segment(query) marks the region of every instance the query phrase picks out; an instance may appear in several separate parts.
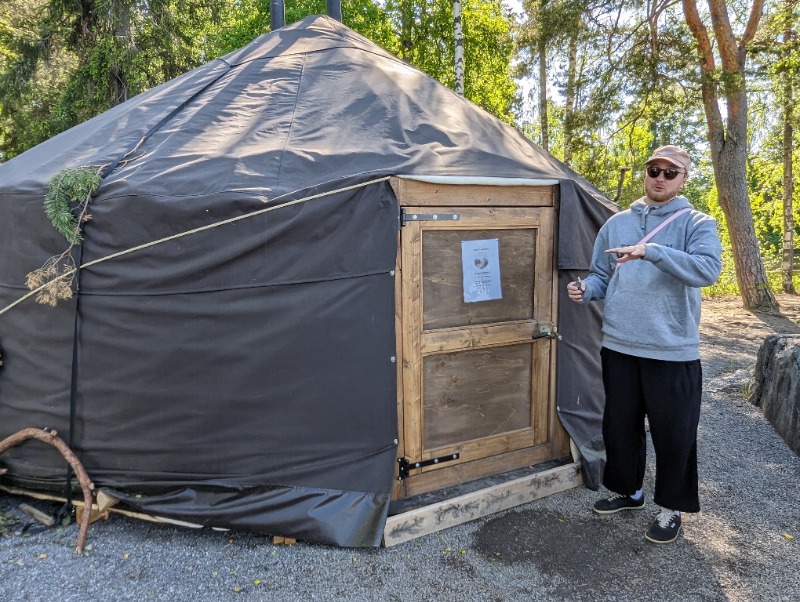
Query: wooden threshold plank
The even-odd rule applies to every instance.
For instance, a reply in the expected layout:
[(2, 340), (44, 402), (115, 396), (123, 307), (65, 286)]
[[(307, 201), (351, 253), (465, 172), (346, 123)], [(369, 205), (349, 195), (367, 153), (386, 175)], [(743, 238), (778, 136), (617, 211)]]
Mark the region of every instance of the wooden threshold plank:
[(582, 479), (579, 462), (574, 462), (569, 464), (516, 479), (411, 511), (389, 517), (386, 522), (383, 539), (383, 547), (388, 547), (498, 512), (581, 485)]

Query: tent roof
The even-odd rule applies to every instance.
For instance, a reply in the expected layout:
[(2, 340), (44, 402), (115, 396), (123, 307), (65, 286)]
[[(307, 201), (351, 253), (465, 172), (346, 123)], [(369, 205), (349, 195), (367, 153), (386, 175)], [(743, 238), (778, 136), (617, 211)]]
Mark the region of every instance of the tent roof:
[(96, 200), (133, 194), (176, 197), (231, 193), (268, 200), (294, 191), (320, 187), (332, 182), (378, 175), (433, 175), (571, 179), (603, 205), (609, 202), (593, 186), (504, 123), (331, 18), (316, 15), (255, 39), (249, 45), (140, 95), (41, 144), (0, 167), (6, 190), (41, 195), (51, 177), (65, 167), (113, 164), (127, 154), (106, 179)]

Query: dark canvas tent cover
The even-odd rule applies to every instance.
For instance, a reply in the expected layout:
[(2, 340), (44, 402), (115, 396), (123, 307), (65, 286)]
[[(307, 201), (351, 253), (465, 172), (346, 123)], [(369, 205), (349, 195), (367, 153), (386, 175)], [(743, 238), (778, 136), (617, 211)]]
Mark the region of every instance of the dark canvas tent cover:
[[(140, 511), (205, 525), (257, 531), (346, 546), (378, 545), (390, 500), (397, 441), (394, 287), (399, 208), (387, 176), (434, 175), (558, 180), (560, 186), (558, 266), (562, 284), (588, 265), (594, 235), (614, 208), (591, 185), (507, 126), (332, 19), (316, 15), (258, 38), (247, 46), (136, 97), (0, 165), (0, 335), (4, 364), (0, 373), (0, 438), (30, 426), (55, 428), (72, 446), (96, 484)], [(60, 169), (103, 165), (106, 173), (84, 228), (85, 241), (73, 254), (80, 265), (77, 295), (53, 308), (26, 300), (25, 276), (67, 246), (43, 214), (42, 201), (50, 180)], [(558, 394), (560, 417), (586, 457), (590, 485), (601, 462), (597, 309), (560, 302), (560, 370)], [(5, 483), (43, 491), (64, 488), (65, 464), (51, 447), (30, 443), (4, 453)]]

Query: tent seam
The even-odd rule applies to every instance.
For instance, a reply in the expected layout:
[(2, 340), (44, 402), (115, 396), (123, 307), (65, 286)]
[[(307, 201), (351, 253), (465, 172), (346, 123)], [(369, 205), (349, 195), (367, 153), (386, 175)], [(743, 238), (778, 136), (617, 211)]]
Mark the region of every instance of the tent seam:
[(135, 145), (124, 152), (104, 168), (100, 176), (103, 181), (111, 174), (122, 161), (137, 149), (156, 132), (183, 110), (186, 106), (232, 70), (232, 65), (225, 60), (221, 58), (215, 59), (225, 64), (228, 67), (176, 106), (144, 134)]
[(304, 54), (295, 92), (295, 99), (292, 111), (290, 123), (282, 151), (281, 152), (276, 181), (276, 187), (280, 185), (284, 159), (292, 134), (296, 119), (297, 106), (301, 88), (302, 88), (308, 54)]
[(284, 286), (292, 286), (324, 282), (329, 282), (362, 278), (387, 274), (394, 268), (385, 269), (327, 278), (322, 278), (244, 285), (213, 288), (202, 288), (186, 290), (133, 292), (115, 291), (111, 292), (99, 291), (88, 291), (84, 288), (81, 294), (85, 296), (107, 297), (170, 296), (193, 294), (209, 294), (237, 290), (251, 290)]

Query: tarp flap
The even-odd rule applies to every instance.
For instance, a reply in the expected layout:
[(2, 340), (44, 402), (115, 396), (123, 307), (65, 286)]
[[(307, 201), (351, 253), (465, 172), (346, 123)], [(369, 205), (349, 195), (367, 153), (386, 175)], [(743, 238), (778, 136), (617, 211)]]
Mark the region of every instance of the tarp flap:
[(106, 491), (133, 508), (158, 517), (173, 518), (203, 526), (281, 535), (289, 534), (299, 540), (349, 547), (380, 546), (390, 496), (353, 492), (332, 491), (299, 487), (248, 487), (234, 488), (217, 483), (205, 488), (188, 488), (139, 497), (111, 490)]
[(557, 262), (559, 270), (584, 270), (574, 275), (585, 275), (590, 266), (594, 240), (599, 229), (618, 208), (609, 201), (598, 202), (598, 194), (591, 188), (575, 185), (582, 179), (577, 176), (572, 179), (562, 179), (560, 183), (559, 230)]
[[(597, 490), (602, 482), (602, 475), (605, 464), (605, 454), (602, 439), (602, 417), (605, 401), (600, 354), (600, 339), (597, 334), (602, 320), (602, 302), (581, 304), (570, 301), (567, 294), (559, 296), (559, 333), (563, 337), (558, 345), (558, 384), (557, 409), (560, 420), (580, 451), (583, 459), (582, 468), (585, 486)], [(581, 271), (563, 271), (559, 273), (559, 288), (564, 291), (568, 283), (585, 274)]]

